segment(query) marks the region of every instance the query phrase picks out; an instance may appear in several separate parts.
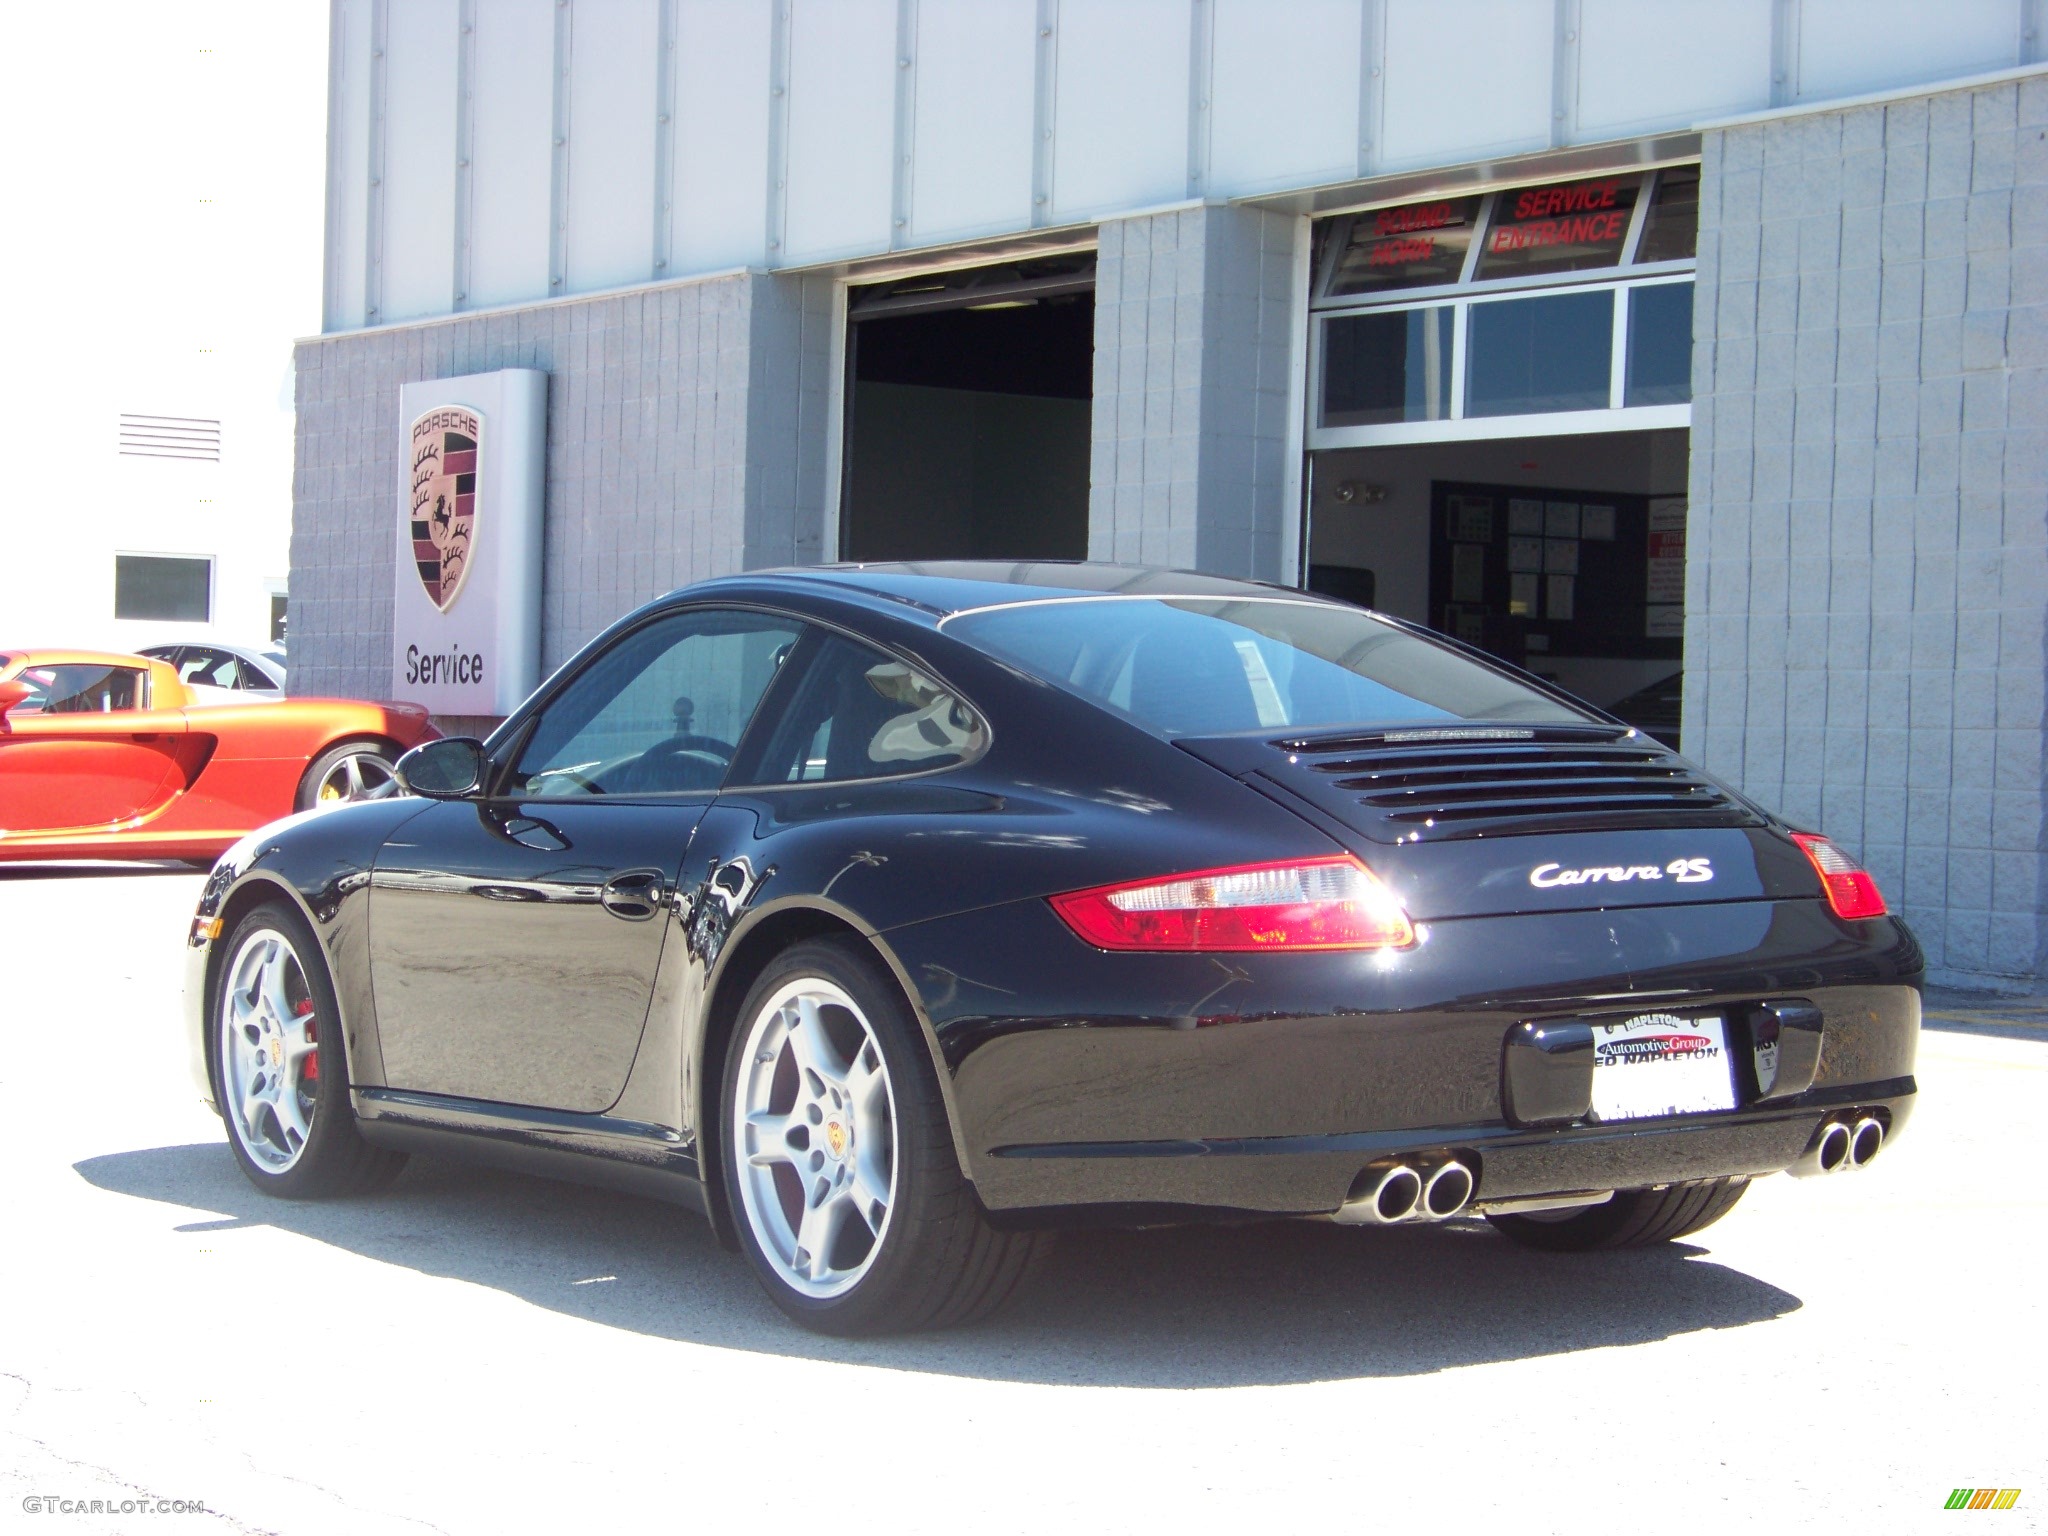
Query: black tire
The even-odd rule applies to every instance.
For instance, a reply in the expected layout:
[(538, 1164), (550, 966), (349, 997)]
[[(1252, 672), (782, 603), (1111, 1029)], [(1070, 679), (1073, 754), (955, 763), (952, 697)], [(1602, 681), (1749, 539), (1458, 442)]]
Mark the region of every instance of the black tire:
[[(280, 901), (257, 906), (237, 923), (223, 951), (223, 961), (207, 1007), (208, 1053), (215, 1093), (235, 1160), (254, 1186), (268, 1194), (287, 1199), (317, 1199), (369, 1194), (388, 1187), (406, 1166), (406, 1154), (371, 1146), (361, 1138), (352, 1108), (339, 1009), (323, 951), (309, 925), (295, 909)], [(279, 1137), (258, 1140), (243, 1121), (234, 1086), (235, 1074), (225, 1059), (225, 1013), (233, 1004), (233, 982), (244, 950), (268, 937), (287, 945), (306, 996), (292, 999), (295, 1006), (310, 1001), (314, 1038), (314, 1070), (293, 1087), (307, 1120), (303, 1142), (285, 1167), (276, 1166)], [(259, 1058), (257, 1025), (240, 1030), (252, 1047), (252, 1059)], [(274, 1114), (263, 1123), (276, 1133), (284, 1124)]]
[(1487, 1220), (1500, 1232), (1523, 1246), (1557, 1252), (1577, 1252), (1642, 1247), (1675, 1240), (1710, 1226), (1735, 1206), (1749, 1185), (1745, 1177), (1669, 1185), (1663, 1188), (1617, 1192), (1610, 1201), (1574, 1212), (1488, 1215)]
[[(386, 748), (377, 741), (359, 739), (336, 744), (314, 759), (302, 777), (295, 795), (294, 810), (303, 812), (323, 802), (322, 787), (336, 771), (354, 764), (359, 770), (357, 777), (374, 780), (374, 784), (366, 787), (380, 787), (394, 782), (394, 759)], [(347, 793), (328, 798), (344, 800), (362, 797)]]
[[(998, 1231), (990, 1226), (956, 1159), (949, 1124), (930, 1056), (898, 985), (862, 945), (815, 939), (793, 946), (772, 961), (750, 990), (735, 1023), (720, 1080), (720, 1143), (725, 1193), (743, 1251), (775, 1304), (805, 1328), (848, 1337), (951, 1327), (986, 1319), (1012, 1299), (1049, 1247), (1049, 1233)], [(753, 1027), (775, 996), (794, 984), (821, 980), (845, 993), (866, 1018), (886, 1069), (894, 1123), (893, 1199), (862, 1273), (849, 1289), (826, 1299), (803, 1293), (768, 1249), (741, 1190), (746, 1134), (736, 1102)]]

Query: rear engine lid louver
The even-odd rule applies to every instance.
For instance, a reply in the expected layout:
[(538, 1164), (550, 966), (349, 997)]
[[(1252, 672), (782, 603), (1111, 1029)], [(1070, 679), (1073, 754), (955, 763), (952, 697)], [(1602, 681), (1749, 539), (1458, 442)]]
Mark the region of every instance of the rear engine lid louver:
[(1764, 825), (1761, 817), (1658, 743), (1625, 727), (1466, 727), (1373, 730), (1254, 741), (1240, 737), (1181, 743), (1196, 754), (1240, 776), (1254, 773), (1280, 784), (1335, 819), (1378, 842), (1405, 843), (1502, 836), (1656, 828), (1744, 828)]

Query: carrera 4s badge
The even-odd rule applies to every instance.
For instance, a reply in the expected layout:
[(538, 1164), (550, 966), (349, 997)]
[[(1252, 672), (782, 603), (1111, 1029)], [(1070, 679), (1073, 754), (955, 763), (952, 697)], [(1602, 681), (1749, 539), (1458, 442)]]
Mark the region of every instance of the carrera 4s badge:
[(1665, 865), (1603, 866), (1569, 869), (1554, 862), (1541, 864), (1529, 871), (1529, 883), (1537, 889), (1602, 883), (1621, 884), (1636, 881), (1660, 881), (1668, 877), (1679, 883), (1701, 883), (1711, 881), (1714, 877), (1710, 859), (1705, 857), (1676, 858)]

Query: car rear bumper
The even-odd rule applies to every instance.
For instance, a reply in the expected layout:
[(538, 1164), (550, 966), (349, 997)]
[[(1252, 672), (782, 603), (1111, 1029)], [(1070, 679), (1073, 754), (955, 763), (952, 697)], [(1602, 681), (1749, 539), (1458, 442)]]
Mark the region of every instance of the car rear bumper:
[[(1459, 1155), (1476, 1171), (1476, 1202), (1780, 1171), (1802, 1158), (1829, 1116), (1871, 1110), (1896, 1133), (1911, 1112), (1921, 954), (1905, 927), (1888, 919), (1845, 925), (1815, 899), (1466, 919), (1433, 924), (1418, 949), (1398, 954), (1109, 955), (1080, 943), (1042, 903), (1015, 903), (882, 935), (918, 993), (940, 1054), (964, 1165), (991, 1212), (1158, 1207), (1326, 1215), (1343, 1203), (1366, 1165), (1390, 1157)], [(1725, 1016), (1737, 1104), (1732, 1110), (1610, 1123), (1529, 1112), (1512, 1094), (1513, 1037), (1566, 1020), (1623, 1018), (1653, 1010)], [(1767, 1097), (1748, 1067), (1755, 1010), (1766, 1000), (1810, 1007), (1821, 1020), (1811, 1079)]]
[(1476, 1205), (1578, 1191), (1605, 1191), (1732, 1176), (1757, 1176), (1787, 1170), (1811, 1149), (1824, 1122), (1848, 1111), (1875, 1112), (1895, 1135), (1909, 1118), (1916, 1088), (1911, 1077), (1854, 1091), (1815, 1093), (1792, 1105), (1714, 1115), (1535, 1130), (1504, 1125), (1451, 1126), (1319, 1136), (999, 1147), (985, 1160), (979, 1185), (985, 1203), (1016, 1220), (1085, 1218), (1088, 1206), (1120, 1218), (1156, 1212), (1328, 1215), (1345, 1202), (1365, 1168), (1391, 1160), (1426, 1165), (1454, 1155), (1474, 1171)]

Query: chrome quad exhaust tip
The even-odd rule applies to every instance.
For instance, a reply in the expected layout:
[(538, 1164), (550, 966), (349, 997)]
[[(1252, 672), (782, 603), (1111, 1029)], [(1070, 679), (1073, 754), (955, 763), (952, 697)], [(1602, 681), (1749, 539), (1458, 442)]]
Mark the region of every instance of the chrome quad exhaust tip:
[(1443, 1220), (1458, 1214), (1470, 1201), (1475, 1189), (1475, 1181), (1471, 1169), (1454, 1157), (1435, 1168), (1424, 1182), (1421, 1201), (1421, 1215), (1427, 1220)]
[(1796, 1177), (1812, 1177), (1844, 1171), (1853, 1171), (1868, 1165), (1882, 1149), (1886, 1136), (1885, 1124), (1873, 1114), (1852, 1111), (1824, 1120), (1807, 1151), (1789, 1171)]
[(1390, 1159), (1369, 1165), (1353, 1184), (1351, 1194), (1331, 1218), (1343, 1225), (1388, 1225), (1445, 1220), (1465, 1209), (1477, 1187), (1473, 1169), (1455, 1156), (1436, 1161)]
[(1361, 1225), (1391, 1225), (1407, 1221), (1415, 1215), (1421, 1203), (1424, 1185), (1422, 1177), (1413, 1166), (1398, 1161), (1369, 1165), (1354, 1182), (1350, 1196), (1334, 1214), (1334, 1220), (1342, 1224)]

